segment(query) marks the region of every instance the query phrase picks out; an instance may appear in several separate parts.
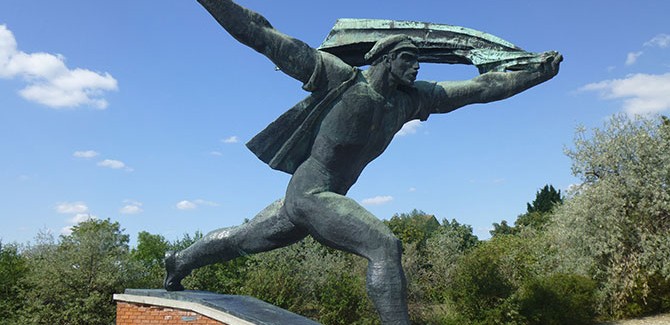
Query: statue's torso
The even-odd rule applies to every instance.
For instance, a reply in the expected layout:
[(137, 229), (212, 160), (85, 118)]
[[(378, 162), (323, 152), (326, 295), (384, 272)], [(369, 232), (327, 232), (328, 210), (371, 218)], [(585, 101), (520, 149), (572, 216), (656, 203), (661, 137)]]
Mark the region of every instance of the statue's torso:
[(335, 104), (323, 121), (315, 139), (310, 158), (316, 160), (316, 164), (309, 163), (309, 159), (306, 167), (321, 169), (314, 178), (315, 183), (328, 186), (330, 190), (344, 195), (358, 178), (365, 167), (388, 147), (394, 136), (408, 120), (412, 119), (416, 104), (412, 100), (410, 95), (402, 91), (396, 91), (392, 96), (384, 97), (373, 90), (366, 81), (361, 81), (350, 87)]

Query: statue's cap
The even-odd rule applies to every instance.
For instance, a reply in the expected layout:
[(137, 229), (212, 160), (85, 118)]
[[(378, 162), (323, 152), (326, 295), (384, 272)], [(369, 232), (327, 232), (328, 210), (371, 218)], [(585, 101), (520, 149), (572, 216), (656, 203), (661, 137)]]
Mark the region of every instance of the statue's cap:
[(366, 53), (364, 58), (368, 63), (372, 63), (379, 57), (384, 54), (393, 52), (405, 48), (415, 50), (417, 50), (417, 47), (409, 36), (400, 34), (396, 34), (382, 38), (375, 43), (371, 50)]

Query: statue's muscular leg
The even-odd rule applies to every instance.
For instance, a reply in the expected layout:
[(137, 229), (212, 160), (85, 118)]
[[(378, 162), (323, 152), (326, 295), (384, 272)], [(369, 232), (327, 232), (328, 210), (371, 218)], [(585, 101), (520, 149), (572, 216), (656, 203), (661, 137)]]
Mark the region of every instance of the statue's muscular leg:
[(356, 254), (365, 258), (369, 261), (367, 273), (367, 283), (368, 295), (373, 301), (379, 313), (383, 324), (409, 324), (406, 296), (406, 282), (401, 264), (401, 256), (402, 252), (401, 243), (381, 221), (353, 200), (341, 195), (331, 192), (317, 191), (303, 191), (295, 187), (289, 189), (286, 199), (286, 209), (292, 221), (297, 225), (307, 228), (311, 236), (320, 242), (328, 246)]
[(164, 285), (168, 291), (177, 291), (185, 289), (179, 282), (194, 269), (218, 262), (228, 261), (240, 256), (267, 251), (289, 245), (303, 239), (307, 234), (306, 230), (296, 226), (290, 221), (283, 207), (283, 200), (278, 200), (267, 207), (250, 221), (239, 226), (214, 230), (184, 250), (177, 252), (167, 252), (165, 261), (167, 273)]

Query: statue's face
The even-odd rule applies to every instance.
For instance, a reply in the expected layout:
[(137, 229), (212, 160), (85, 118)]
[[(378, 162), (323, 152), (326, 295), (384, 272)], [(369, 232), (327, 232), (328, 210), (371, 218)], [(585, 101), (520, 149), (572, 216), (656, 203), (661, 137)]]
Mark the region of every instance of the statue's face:
[(392, 57), (390, 63), (391, 78), (394, 78), (399, 85), (409, 86), (413, 85), (415, 80), (416, 80), (419, 68), (418, 55), (418, 51), (414, 51), (410, 49), (406, 50), (403, 50), (395, 53)]

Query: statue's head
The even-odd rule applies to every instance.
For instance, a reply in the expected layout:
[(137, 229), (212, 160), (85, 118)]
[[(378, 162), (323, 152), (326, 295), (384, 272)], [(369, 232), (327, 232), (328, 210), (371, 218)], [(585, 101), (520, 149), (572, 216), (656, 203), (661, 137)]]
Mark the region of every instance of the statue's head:
[(419, 49), (410, 37), (406, 35), (393, 35), (381, 39), (377, 41), (370, 51), (365, 54), (365, 59), (371, 66), (376, 67), (382, 65), (388, 69), (391, 78), (394, 78), (397, 83), (401, 85), (410, 86), (415, 82), (419, 68), (418, 57)]

